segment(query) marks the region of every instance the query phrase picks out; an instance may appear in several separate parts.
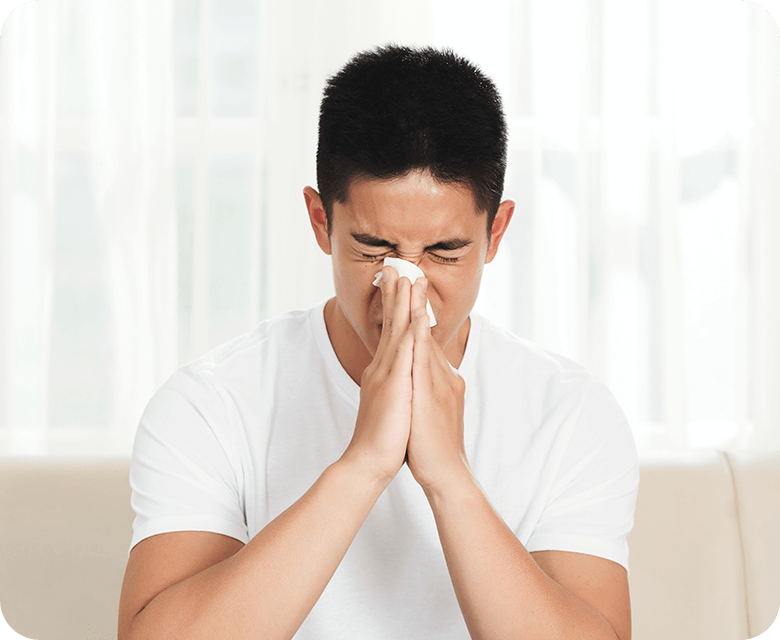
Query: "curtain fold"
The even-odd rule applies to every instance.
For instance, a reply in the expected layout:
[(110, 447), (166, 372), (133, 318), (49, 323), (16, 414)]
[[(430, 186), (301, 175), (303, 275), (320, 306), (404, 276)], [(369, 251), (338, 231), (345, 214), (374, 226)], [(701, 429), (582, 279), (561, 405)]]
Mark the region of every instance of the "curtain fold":
[(91, 0), (85, 4), (87, 29), (90, 87), (88, 107), (91, 111), (88, 147), (96, 218), (103, 230), (105, 277), (111, 315), (110, 341), (114, 350), (111, 418), (119, 434), (132, 433), (139, 413), (157, 386), (177, 366), (176, 305), (177, 298), (175, 188), (175, 126), (173, 56), (173, 3), (169, 0), (137, 0), (133, 2), (110, 2)]
[(5, 450), (37, 448), (45, 441), (48, 422), (49, 360), (53, 274), (52, 262), (55, 165), (52, 141), (54, 137), (53, 88), (49, 71), (55, 63), (55, 57), (46, 45), (55, 25), (56, 15), (53, 11), (36, 12), (35, 3), (20, 6), (6, 21), (0, 39), (0, 300), (0, 355), (3, 365), (0, 371), (0, 432)]
[(140, 411), (154, 390), (176, 365), (176, 249), (174, 183), (173, 33), (171, 1), (153, 2), (35, 2), (20, 6), (8, 20), (2, 38), (0, 93), (3, 97), (2, 197), (3, 309), (3, 349), (2, 420), (4, 453), (49, 453), (55, 440), (61, 452), (81, 453), (85, 434), (109, 453), (127, 452)]
[(511, 129), (505, 196), (518, 204), (499, 256), (486, 268), (477, 310), (516, 333), (582, 363), (605, 380), (627, 413), (641, 448), (729, 447), (753, 449), (780, 448), (780, 179), (780, 41), (775, 23), (762, 7), (737, 0), (570, 0), (560, 3), (531, 0), (446, 1), (196, 0), (39, 0), (19, 6), (6, 21), (0, 39), (0, 454), (127, 455), (144, 403), (175, 368), (267, 318), (333, 295), (330, 263), (313, 242), (300, 191), (315, 182), (316, 121), (324, 82), (353, 52), (389, 42), (450, 46), (481, 66), (499, 84)]
[(776, 64), (780, 56), (780, 39), (778, 35), (778, 23), (773, 21), (763, 9), (753, 6), (748, 16), (749, 34), (749, 83), (748, 87), (749, 117), (753, 124), (744, 144), (745, 202), (742, 211), (744, 220), (741, 264), (743, 268), (741, 282), (743, 295), (740, 299), (744, 331), (739, 354), (749, 353), (740, 386), (744, 401), (744, 411), (755, 432), (751, 434), (759, 447), (775, 449), (780, 445), (780, 369), (780, 202), (780, 82)]

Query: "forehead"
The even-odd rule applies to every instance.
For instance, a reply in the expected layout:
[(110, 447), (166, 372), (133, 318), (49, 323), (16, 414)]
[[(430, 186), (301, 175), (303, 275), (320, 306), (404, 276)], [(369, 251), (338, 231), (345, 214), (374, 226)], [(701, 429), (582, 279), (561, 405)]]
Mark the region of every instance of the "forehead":
[(486, 213), (477, 208), (472, 191), (468, 186), (458, 183), (446, 183), (436, 180), (428, 172), (414, 171), (401, 177), (387, 180), (361, 179), (352, 182), (347, 203), (334, 203), (334, 227), (343, 225), (347, 231), (371, 233), (375, 235), (394, 234), (397, 240), (467, 234), (472, 236), (485, 228)]

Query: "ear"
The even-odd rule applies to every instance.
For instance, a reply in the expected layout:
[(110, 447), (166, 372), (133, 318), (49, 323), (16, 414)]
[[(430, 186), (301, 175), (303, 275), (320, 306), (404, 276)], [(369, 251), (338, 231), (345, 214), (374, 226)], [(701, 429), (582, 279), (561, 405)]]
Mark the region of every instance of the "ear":
[(325, 254), (331, 255), (331, 251), (330, 238), (328, 232), (328, 228), (327, 217), (319, 194), (313, 187), (308, 186), (304, 188), (303, 193), (310, 221), (318, 244)]
[(513, 215), (515, 208), (515, 202), (511, 200), (506, 200), (500, 204), (491, 229), (490, 243), (487, 253), (485, 263), (489, 263), (494, 259), (501, 241), (507, 229)]

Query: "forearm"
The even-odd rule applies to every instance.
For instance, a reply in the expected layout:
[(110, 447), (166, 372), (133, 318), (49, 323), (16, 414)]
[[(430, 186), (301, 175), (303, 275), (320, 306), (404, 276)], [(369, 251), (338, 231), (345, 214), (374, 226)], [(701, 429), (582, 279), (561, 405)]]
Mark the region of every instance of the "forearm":
[(492, 507), (476, 481), (466, 476), (441, 491), (426, 490), (436, 521), (441, 542), (453, 585), (470, 634), (474, 640), (535, 639), (553, 640), (558, 639), (575, 640), (579, 638), (616, 640), (617, 636), (607, 620), (596, 611), (567, 591), (545, 573)]
[(340, 461), (328, 468), (305, 495), (269, 524), (235, 555), (165, 590), (152, 600), (133, 620), (130, 640), (173, 638), (208, 639), (223, 638), (233, 640), (261, 637), (271, 639), (292, 637), (313, 607), (338, 566), (357, 532), (384, 488), (383, 484), (369, 481), (352, 465)]

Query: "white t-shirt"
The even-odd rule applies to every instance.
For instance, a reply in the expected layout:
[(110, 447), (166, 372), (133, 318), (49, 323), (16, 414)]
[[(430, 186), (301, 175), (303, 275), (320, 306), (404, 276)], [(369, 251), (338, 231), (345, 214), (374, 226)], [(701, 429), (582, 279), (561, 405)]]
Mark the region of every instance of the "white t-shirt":
[[(135, 519), (131, 547), (148, 536), (170, 531), (195, 530), (223, 533), (245, 543), (309, 489), (321, 473), (342, 455), (351, 438), (359, 404), (359, 387), (340, 366), (325, 329), (323, 302), (308, 310), (291, 312), (260, 324), (254, 331), (229, 342), (177, 371), (152, 398), (141, 420), (135, 441), (130, 478)], [(631, 530), (638, 483), (638, 460), (630, 428), (614, 397), (595, 376), (576, 364), (498, 328), (472, 312), (470, 335), (459, 371), (466, 381), (464, 428), (465, 447), (471, 469), (496, 510), (528, 550), (566, 550), (600, 556), (628, 567), (627, 533)], [(431, 509), (423, 492), (405, 465), (379, 498), (317, 604), (295, 636), (300, 640), (344, 639), (469, 638), (448, 573)]]

